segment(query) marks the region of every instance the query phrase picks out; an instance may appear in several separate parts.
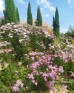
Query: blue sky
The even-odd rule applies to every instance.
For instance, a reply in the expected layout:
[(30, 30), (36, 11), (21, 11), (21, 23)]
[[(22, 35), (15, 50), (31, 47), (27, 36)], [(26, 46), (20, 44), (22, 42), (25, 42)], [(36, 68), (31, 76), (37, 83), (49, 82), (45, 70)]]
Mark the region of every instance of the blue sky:
[[(21, 21), (26, 22), (27, 16), (27, 6), (29, 1), (30, 1), (31, 5), (32, 12), (34, 20), (35, 18), (36, 20), (37, 11), (37, 7), (40, 6), (43, 20), (45, 22), (49, 24), (47, 25), (52, 25), (52, 20), (55, 13), (55, 8), (57, 7), (59, 11), (60, 19), (60, 31), (64, 33), (68, 30), (69, 26), (70, 26), (74, 27), (74, 0), (18, 0), (14, 0), (16, 5), (17, 6), (19, 10), (20, 16)], [(0, 0), (0, 17), (3, 16), (4, 2), (3, 1), (5, 0)]]

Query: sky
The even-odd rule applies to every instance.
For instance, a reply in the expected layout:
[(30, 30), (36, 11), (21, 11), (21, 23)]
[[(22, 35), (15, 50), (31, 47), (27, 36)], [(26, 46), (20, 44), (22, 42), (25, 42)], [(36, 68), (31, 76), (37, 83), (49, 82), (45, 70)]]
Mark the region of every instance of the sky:
[[(63, 33), (67, 32), (70, 26), (74, 27), (74, 0), (14, 0), (16, 7), (18, 7), (19, 12), (20, 16), (21, 23), (22, 22), (26, 22), (27, 16), (27, 12), (28, 2), (32, 3), (31, 4), (31, 9), (34, 21), (35, 20), (36, 20), (37, 12), (37, 8), (39, 5), (41, 10), (42, 16), (42, 18), (44, 22), (51, 26), (52, 26), (53, 16), (55, 15), (55, 11), (56, 7), (58, 8), (60, 20), (60, 32)], [(3, 16), (4, 4), (4, 0), (0, 0), (0, 17)]]

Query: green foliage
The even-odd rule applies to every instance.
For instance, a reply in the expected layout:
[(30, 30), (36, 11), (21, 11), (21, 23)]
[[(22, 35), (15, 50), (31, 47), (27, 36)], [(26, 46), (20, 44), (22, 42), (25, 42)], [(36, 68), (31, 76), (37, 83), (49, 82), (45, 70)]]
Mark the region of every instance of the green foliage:
[(11, 42), (12, 46), (14, 49), (15, 56), (15, 60), (21, 60), (21, 56), (22, 58), (24, 54), (24, 50), (23, 46), (19, 41), (19, 36), (15, 33), (13, 33), (13, 37), (10, 42)]
[[(24, 69), (19, 71), (19, 78), (25, 81), (26, 81), (26, 77), (29, 72), (29, 69), (26, 67), (24, 67)], [(21, 67), (22, 69), (22, 66)]]
[(70, 71), (74, 72), (74, 63), (70, 62), (66, 63), (65, 63), (63, 67), (64, 67), (64, 71), (66, 77), (67, 75), (69, 78), (70, 74)]
[(59, 13), (57, 8), (56, 7), (55, 16), (54, 18), (53, 16), (53, 28), (54, 34), (57, 36), (55, 37), (59, 37), (60, 32), (60, 28), (59, 19)]
[(11, 93), (11, 92), (9, 88), (10, 87), (5, 86), (0, 80), (0, 93)]
[(5, 23), (9, 23), (14, 22), (15, 24), (16, 20), (16, 12), (15, 5), (13, 0), (5, 0), (5, 8), (4, 13)]
[(47, 88), (46, 83), (44, 80), (42, 76), (38, 76), (37, 78), (36, 76), (37, 83), (38, 81), (38, 86), (32, 85), (32, 90), (34, 90), (38, 92), (39, 93), (38, 91), (43, 91), (48, 90), (48, 86)]
[(33, 51), (37, 51), (35, 50), (40, 51), (42, 50), (39, 44), (37, 44), (41, 41), (41, 37), (39, 35), (35, 35), (33, 32), (30, 36), (30, 40), (29, 45), (32, 49)]
[(48, 45), (53, 43), (53, 40), (51, 38), (47, 37), (42, 37), (42, 40), (45, 46), (47, 51), (48, 51), (49, 47), (50, 46)]
[(20, 20), (18, 8), (16, 8), (16, 14), (17, 22), (20, 22)]
[(66, 84), (67, 84), (68, 88), (68, 90), (72, 91), (73, 90), (74, 92), (74, 80), (73, 79), (69, 79), (71, 80), (68, 80)]
[(68, 36), (74, 37), (74, 28), (70, 27), (69, 28), (69, 29), (67, 33), (65, 34)]
[(44, 50), (41, 45), (40, 42), (43, 43), (46, 48), (45, 50), (48, 50), (49, 48), (49, 44), (53, 42), (53, 40), (51, 38), (47, 37), (46, 37), (42, 34), (43, 35), (33, 33), (31, 34), (30, 35), (30, 39), (29, 46), (32, 50), (33, 51), (43, 51)]
[[(24, 45), (19, 42), (19, 37), (15, 32), (11, 33), (13, 34), (13, 37), (11, 38), (8, 37), (10, 31), (6, 31), (6, 32), (2, 34), (3, 40), (6, 40), (11, 43), (11, 47), (15, 50), (13, 51), (15, 54), (14, 60), (21, 60), (22, 56), (23, 58), (24, 52), (24, 50), (26, 54), (27, 50), (27, 47), (26, 46), (24, 47), (22, 46)], [(19, 51), (18, 52), (18, 50), (19, 50)]]
[(62, 66), (63, 66), (64, 70), (64, 75), (65, 77), (69, 77), (70, 75), (70, 71), (74, 72), (74, 63), (72, 62), (68, 62), (66, 63), (58, 57), (57, 59), (56, 57), (53, 63), (53, 65)]
[(6, 86), (11, 86), (18, 78), (16, 74), (15, 76), (15, 71), (17, 71), (17, 67), (18, 68), (16, 64), (17, 63), (12, 62), (14, 63), (12, 63), (5, 69), (0, 72), (0, 81), (4, 83)]
[[(15, 84), (16, 80), (21, 79), (21, 80), (25, 81), (23, 82), (25, 84), (25, 82), (28, 82), (26, 81), (26, 77), (29, 72), (29, 69), (26, 67), (23, 68), (23, 66), (22, 66), (23, 64), (19, 65), (19, 63), (18, 64), (16, 62), (11, 63), (8, 67), (0, 72), (0, 93), (2, 91), (2, 93), (5, 93), (5, 92), (3, 92), (4, 91), (6, 90), (6, 91), (10, 91), (10, 92), (6, 92), (6, 93), (13, 93), (11, 92), (11, 88)], [(21, 92), (25, 90), (20, 89), (19, 93), (25, 93), (25, 92)], [(24, 85), (24, 86), (26, 86)], [(2, 90), (2, 89), (4, 89)], [(21, 62), (22, 63), (22, 62)], [(23, 68), (23, 69), (22, 68)], [(7, 89), (7, 90), (6, 89)], [(27, 93), (27, 92), (26, 92)]]
[(35, 21), (37, 21), (36, 25), (38, 26), (42, 26), (42, 17), (40, 9), (40, 7), (38, 7), (37, 12), (37, 20)]
[(32, 25), (33, 24), (33, 20), (31, 10), (31, 6), (29, 1), (28, 5), (27, 16), (27, 24), (28, 24)]
[(68, 93), (74, 93), (74, 90), (69, 90)]
[(65, 64), (63, 60), (62, 60), (58, 57), (59, 58), (55, 58), (53, 64), (54, 65), (60, 66), (64, 66), (64, 64)]
[(0, 26), (1, 26), (5, 24), (5, 22), (4, 18), (1, 18), (0, 21)]
[(2, 53), (4, 54), (0, 54), (0, 59), (1, 59), (3, 63), (10, 62), (11, 62), (12, 58), (12, 55), (8, 53)]

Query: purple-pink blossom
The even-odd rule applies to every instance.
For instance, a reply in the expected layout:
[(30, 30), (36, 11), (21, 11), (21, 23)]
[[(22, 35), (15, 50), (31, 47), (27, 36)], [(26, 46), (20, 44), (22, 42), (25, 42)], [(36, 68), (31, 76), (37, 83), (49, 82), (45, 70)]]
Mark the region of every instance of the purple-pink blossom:
[(40, 55), (39, 51), (37, 54), (37, 52), (33, 52), (29, 54), (31, 55), (29, 56), (34, 57), (33, 63), (30, 65), (31, 73), (30, 72), (27, 76), (28, 80), (29, 78), (33, 84), (37, 86), (39, 81), (37, 80), (40, 80), (36, 78), (44, 77), (43, 78), (43, 82), (47, 82), (46, 83), (50, 81), (50, 80), (54, 80), (54, 81), (59, 79), (59, 75), (64, 72), (63, 67), (61, 66), (57, 67), (59, 66), (54, 66), (53, 63), (54, 57), (55, 59), (54, 55), (48, 54), (49, 53), (41, 55)]
[(12, 91), (17, 92), (21, 89), (19, 88), (24, 88), (24, 85), (21, 80), (17, 80), (13, 87), (12, 86)]
[(17, 92), (19, 91), (18, 85), (17, 87), (15, 84), (12, 88), (12, 91)]

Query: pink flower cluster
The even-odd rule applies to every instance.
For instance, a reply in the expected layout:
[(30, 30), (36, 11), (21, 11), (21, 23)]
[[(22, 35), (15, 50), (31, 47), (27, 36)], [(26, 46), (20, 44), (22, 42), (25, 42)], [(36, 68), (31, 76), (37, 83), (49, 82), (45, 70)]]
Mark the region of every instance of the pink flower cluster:
[(14, 92), (18, 92), (20, 88), (24, 88), (24, 84), (20, 81), (22, 80), (18, 80), (17, 79), (16, 84), (15, 83), (13, 87), (12, 88), (13, 93)]
[[(7, 48), (8, 45), (9, 47), (10, 43), (6, 41), (2, 41), (4, 42), (0, 42), (0, 54), (7, 53), (11, 52), (13, 49), (11, 48)], [(5, 48), (4, 49), (4, 47), (5, 47)]]
[[(74, 46), (72, 45), (61, 45), (61, 44), (57, 46), (57, 47), (53, 45), (48, 45), (51, 47), (49, 48), (52, 53), (54, 50), (54, 55), (55, 57), (59, 57), (63, 60), (65, 61), (63, 62), (74, 62)], [(63, 49), (63, 47), (64, 47), (64, 48)]]
[(58, 52), (58, 56), (66, 62), (74, 62), (74, 48), (69, 48), (66, 50), (62, 50)]
[(71, 73), (71, 77), (73, 77), (74, 79), (74, 73), (72, 71)]
[(43, 55), (45, 53), (41, 52), (29, 52), (29, 55), (32, 56)]
[(11, 44), (10, 43), (6, 41), (2, 42), (0, 42), (0, 47), (6, 46)]
[(33, 84), (37, 86), (39, 82), (37, 80), (37, 76), (38, 78), (43, 77), (43, 82), (47, 82), (46, 83), (50, 81), (50, 80), (53, 81), (58, 80), (59, 79), (59, 75), (64, 72), (63, 67), (61, 66), (57, 67), (59, 66), (53, 66), (53, 64), (54, 56), (49, 54), (44, 54), (40, 52), (41, 53), (37, 52), (32, 52), (28, 54), (31, 56), (33, 62), (30, 66), (30, 68), (32, 72), (27, 75), (29, 76), (27, 76), (31, 81)]
[(11, 48), (9, 49), (0, 49), (0, 54), (6, 53), (10, 53), (13, 49)]

